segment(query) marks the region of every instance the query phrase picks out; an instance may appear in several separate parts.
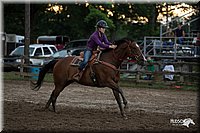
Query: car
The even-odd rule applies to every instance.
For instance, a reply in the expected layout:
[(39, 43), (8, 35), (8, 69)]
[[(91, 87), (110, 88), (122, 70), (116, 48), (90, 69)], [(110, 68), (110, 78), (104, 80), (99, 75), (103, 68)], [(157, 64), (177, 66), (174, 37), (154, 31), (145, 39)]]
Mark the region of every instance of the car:
[(84, 51), (86, 47), (79, 47), (77, 48), (64, 49), (59, 51), (58, 51), (48, 58), (45, 58), (44, 61), (44, 65), (48, 63), (52, 60), (55, 59), (59, 59), (64, 58), (70, 56), (79, 56), (80, 54), (80, 52)]
[[(18, 70), (20, 65), (23, 61), (22, 62), (22, 57), (24, 54), (24, 46), (19, 46), (10, 53), (8, 57), (5, 57), (3, 61), (4, 69), (5, 71)], [(32, 57), (48, 57), (54, 54), (54, 53), (58, 51), (56, 47), (54, 45), (44, 44), (30, 44), (29, 47), (29, 56)], [(30, 64), (35, 65), (43, 65), (43, 63), (44, 59), (42, 59), (30, 58)]]
[(73, 40), (68, 43), (65, 47), (64, 49), (68, 49), (82, 47), (86, 47), (88, 39), (80, 39), (78, 40)]

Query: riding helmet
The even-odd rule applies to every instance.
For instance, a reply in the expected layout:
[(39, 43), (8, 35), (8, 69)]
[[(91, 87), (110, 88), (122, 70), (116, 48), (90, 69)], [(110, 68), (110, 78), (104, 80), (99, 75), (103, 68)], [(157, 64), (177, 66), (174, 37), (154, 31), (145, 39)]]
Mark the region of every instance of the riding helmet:
[(99, 20), (96, 25), (95, 27), (104, 28), (109, 28), (106, 21), (102, 20)]

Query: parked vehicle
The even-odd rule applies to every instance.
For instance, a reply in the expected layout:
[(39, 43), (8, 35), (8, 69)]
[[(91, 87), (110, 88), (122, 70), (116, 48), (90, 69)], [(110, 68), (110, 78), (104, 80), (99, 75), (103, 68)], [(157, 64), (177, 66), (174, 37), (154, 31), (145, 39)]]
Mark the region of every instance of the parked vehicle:
[(48, 58), (45, 58), (44, 60), (44, 64), (46, 64), (50, 62), (51, 60), (55, 59), (59, 59), (64, 58), (70, 56), (78, 56), (81, 54), (79, 53), (85, 50), (85, 47), (79, 47), (77, 48), (64, 49), (59, 51), (58, 51)]
[[(4, 58), (3, 62), (4, 66), (4, 70), (9, 71), (14, 70), (18, 70), (20, 65), (22, 61), (21, 58), (24, 54), (24, 46), (19, 46), (11, 52), (9, 56)], [(57, 49), (54, 45), (44, 44), (33, 44), (29, 45), (29, 56), (32, 57), (48, 57), (55, 53), (57, 50)], [(30, 58), (30, 64), (37, 65), (43, 65), (43, 63), (44, 59), (42, 59)]]
[(80, 39), (78, 40), (73, 40), (68, 43), (65, 47), (64, 49), (68, 49), (82, 47), (86, 47), (88, 39)]
[(70, 38), (68, 36), (64, 36), (60, 35), (58, 36), (39, 36), (37, 39), (37, 43), (42, 44), (50, 44), (55, 45), (58, 50), (59, 50), (63, 49), (66, 44), (70, 41)]
[(9, 56), (9, 55), (13, 50), (19, 46), (25, 45), (24, 44), (24, 36), (20, 35), (12, 34), (8, 34), (4, 32), (1, 32), (0, 34), (2, 41), (1, 45), (2, 47), (2, 56)]

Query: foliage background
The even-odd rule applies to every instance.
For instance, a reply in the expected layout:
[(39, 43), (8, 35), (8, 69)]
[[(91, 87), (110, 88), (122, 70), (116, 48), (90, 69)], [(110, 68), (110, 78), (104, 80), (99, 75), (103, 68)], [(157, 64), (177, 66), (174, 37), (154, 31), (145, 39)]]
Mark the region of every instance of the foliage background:
[[(144, 36), (159, 35), (159, 29), (160, 23), (158, 17), (159, 13), (165, 16), (174, 16), (170, 12), (176, 9), (171, 8), (166, 12), (166, 3), (151, 3), (146, 4), (130, 3), (111, 3), (107, 2), (106, 4), (90, 3), (49, 3), (31, 3), (31, 16), (30, 14), (31, 22), (31, 43), (36, 42), (37, 37), (43, 35), (64, 35), (69, 36), (71, 40), (77, 39), (88, 38), (91, 33), (95, 30), (95, 25), (98, 20), (103, 19), (107, 21), (110, 28), (107, 32), (109, 40), (113, 40), (120, 39), (120, 38), (127, 37), (137, 40), (143, 39)], [(24, 35), (25, 19), (25, 5), (22, 3), (12, 4), (14, 3), (3, 3), (3, 24), (4, 30), (7, 34), (11, 34)], [(196, 3), (189, 3), (190, 6), (198, 12)], [(167, 3), (169, 7), (170, 6), (177, 5), (181, 3)], [(58, 11), (53, 10), (53, 6), (60, 6)], [(195, 14), (190, 17), (194, 17), (199, 14)], [(184, 5), (183, 7), (178, 7), (185, 9)]]

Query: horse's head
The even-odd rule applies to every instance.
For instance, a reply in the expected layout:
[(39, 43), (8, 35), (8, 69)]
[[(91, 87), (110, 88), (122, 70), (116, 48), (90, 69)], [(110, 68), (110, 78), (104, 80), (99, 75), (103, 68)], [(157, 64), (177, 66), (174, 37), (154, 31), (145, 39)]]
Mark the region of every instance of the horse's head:
[(124, 40), (123, 44), (121, 41), (120, 46), (118, 41), (118, 45), (117, 50), (120, 50), (121, 54), (121, 56), (122, 54), (124, 58), (128, 58), (127, 57), (131, 58), (131, 60), (136, 60), (139, 65), (144, 65), (144, 62), (147, 61), (143, 54), (142, 53), (138, 44), (135, 42), (128, 39), (124, 39)]
[(141, 50), (140, 49), (139, 45), (135, 42), (130, 42), (129, 46), (131, 50), (130, 54), (127, 56), (133, 59), (134, 60), (136, 60), (139, 65), (145, 65), (143, 64), (147, 61), (144, 55), (143, 55)]

